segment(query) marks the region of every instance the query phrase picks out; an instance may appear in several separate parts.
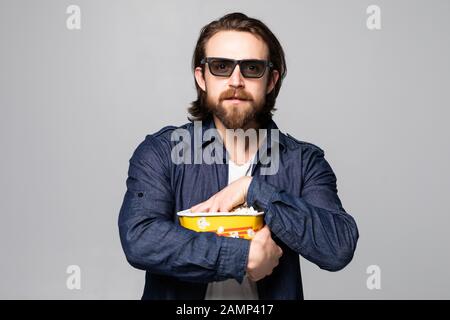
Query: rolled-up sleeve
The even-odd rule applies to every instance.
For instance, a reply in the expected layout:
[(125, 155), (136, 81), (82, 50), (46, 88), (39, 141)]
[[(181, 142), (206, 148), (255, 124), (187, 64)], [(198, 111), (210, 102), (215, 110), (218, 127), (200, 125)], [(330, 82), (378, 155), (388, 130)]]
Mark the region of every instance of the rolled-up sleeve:
[(302, 153), (301, 164), (302, 168), (303, 186), (301, 195), (293, 195), (265, 181), (262, 176), (254, 176), (248, 190), (247, 197), (247, 204), (258, 207), (265, 212), (265, 222), (274, 234), (289, 247), (296, 252), (325, 270), (336, 271), (345, 267), (353, 258), (359, 236), (357, 225), (353, 217), (345, 211), (337, 194), (336, 177), (332, 169), (324, 156), (324, 151), (317, 147), (308, 146)]
[(127, 259), (132, 266), (153, 273), (171, 276), (183, 281), (198, 282), (207, 282), (218, 281), (233, 278), (241, 283), (245, 274), (250, 242), (244, 239), (222, 237), (210, 232), (195, 232), (174, 223), (174, 197), (170, 182), (170, 151), (164, 143), (151, 136), (147, 136), (134, 153), (131, 159), (126, 183), (127, 188), (120, 211), (118, 223), (121, 243)]

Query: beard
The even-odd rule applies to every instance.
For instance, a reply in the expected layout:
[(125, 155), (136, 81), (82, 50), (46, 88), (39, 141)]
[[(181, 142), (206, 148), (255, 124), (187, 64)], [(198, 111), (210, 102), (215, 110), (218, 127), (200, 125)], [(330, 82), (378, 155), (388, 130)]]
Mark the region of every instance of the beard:
[[(265, 114), (264, 110), (265, 105), (265, 101), (264, 97), (261, 101), (255, 101), (251, 95), (245, 91), (230, 89), (223, 92), (219, 97), (218, 101), (213, 101), (206, 92), (206, 106), (209, 112), (217, 117), (227, 129), (242, 129), (246, 130), (252, 125), (260, 126), (261, 124), (259, 120), (262, 119)], [(245, 100), (237, 104), (236, 104), (226, 100), (234, 97)]]

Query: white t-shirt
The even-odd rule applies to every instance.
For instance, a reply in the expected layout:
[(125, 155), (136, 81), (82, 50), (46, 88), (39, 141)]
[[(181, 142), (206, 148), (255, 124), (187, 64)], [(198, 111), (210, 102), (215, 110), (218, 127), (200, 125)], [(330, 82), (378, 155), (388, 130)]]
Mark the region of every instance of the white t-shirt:
[[(257, 290), (256, 283), (252, 281), (245, 274), (242, 284), (240, 284), (234, 279), (228, 279), (224, 281), (216, 282), (212, 282), (208, 284), (205, 300), (257, 300), (259, 299)], [(251, 171), (253, 159), (242, 165), (237, 165), (229, 159), (228, 172), (228, 184), (229, 184), (243, 176), (251, 176)]]

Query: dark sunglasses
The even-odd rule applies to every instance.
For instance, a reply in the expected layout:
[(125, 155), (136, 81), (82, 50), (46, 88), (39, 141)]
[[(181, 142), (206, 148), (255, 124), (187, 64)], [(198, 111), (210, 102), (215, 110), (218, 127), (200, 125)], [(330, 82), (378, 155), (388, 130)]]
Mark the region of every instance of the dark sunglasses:
[(261, 78), (264, 74), (267, 67), (272, 68), (273, 66), (272, 62), (265, 60), (250, 59), (238, 60), (230, 59), (226, 58), (212, 57), (205, 57), (200, 62), (202, 65), (207, 63), (210, 71), (212, 75), (223, 77), (229, 77), (233, 72), (236, 66), (239, 65), (241, 74), (246, 78)]

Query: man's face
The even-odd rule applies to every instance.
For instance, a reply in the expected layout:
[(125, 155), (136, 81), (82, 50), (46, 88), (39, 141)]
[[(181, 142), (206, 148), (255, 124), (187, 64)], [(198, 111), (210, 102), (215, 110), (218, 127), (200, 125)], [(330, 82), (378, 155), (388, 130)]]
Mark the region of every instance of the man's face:
[[(278, 71), (267, 68), (264, 74), (261, 78), (244, 78), (240, 71), (240, 66), (237, 64), (230, 77), (226, 77), (216, 76), (211, 73), (208, 65), (204, 65), (205, 69), (204, 78), (200, 67), (196, 68), (195, 75), (197, 82), (207, 96), (206, 100), (208, 109), (212, 111), (213, 115), (221, 121), (226, 128), (233, 129), (241, 128), (245, 129), (253, 124), (256, 116), (263, 109), (265, 102), (265, 96), (273, 89), (278, 78)], [(218, 57), (238, 60), (245, 59), (249, 59), (268, 60), (268, 55), (269, 51), (265, 42), (252, 34), (247, 32), (231, 31), (222, 31), (215, 34), (206, 44), (206, 57)]]

